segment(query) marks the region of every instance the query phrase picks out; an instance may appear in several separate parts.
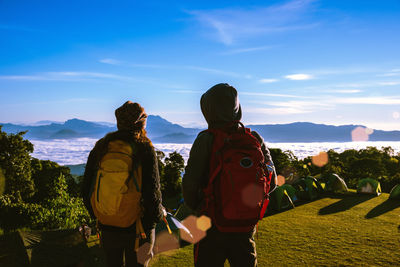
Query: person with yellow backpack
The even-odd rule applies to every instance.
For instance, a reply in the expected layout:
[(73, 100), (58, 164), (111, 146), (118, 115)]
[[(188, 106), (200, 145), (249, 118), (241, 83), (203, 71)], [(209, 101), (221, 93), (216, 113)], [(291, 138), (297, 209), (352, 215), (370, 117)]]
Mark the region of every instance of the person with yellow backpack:
[(101, 233), (101, 243), (105, 251), (107, 266), (111, 267), (118, 266), (147, 266), (148, 260), (138, 264), (138, 248), (144, 244), (145, 250), (144, 255), (147, 260), (152, 257), (155, 234), (155, 226), (163, 217), (163, 211), (160, 187), (160, 181), (156, 155), (153, 145), (147, 136), (145, 129), (147, 116), (143, 108), (137, 103), (128, 101), (115, 111), (118, 130), (108, 134), (96, 143), (88, 158), (85, 170), (82, 191), (85, 205), (92, 217), (97, 219), (97, 223)]

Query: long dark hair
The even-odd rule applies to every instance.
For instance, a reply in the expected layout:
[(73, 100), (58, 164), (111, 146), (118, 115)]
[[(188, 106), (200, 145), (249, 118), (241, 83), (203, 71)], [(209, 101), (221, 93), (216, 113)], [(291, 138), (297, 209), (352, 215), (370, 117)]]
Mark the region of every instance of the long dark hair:
[(147, 133), (147, 132), (144, 127), (140, 129), (132, 132), (132, 134), (133, 140), (139, 143), (146, 143), (152, 146), (153, 146), (151, 140), (148, 138)]

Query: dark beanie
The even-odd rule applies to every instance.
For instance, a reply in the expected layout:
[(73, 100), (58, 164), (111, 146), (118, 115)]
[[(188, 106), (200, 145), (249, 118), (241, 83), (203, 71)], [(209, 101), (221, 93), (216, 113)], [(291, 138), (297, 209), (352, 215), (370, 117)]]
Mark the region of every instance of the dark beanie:
[(146, 123), (147, 114), (145, 113), (144, 108), (139, 105), (141, 104), (130, 102), (132, 101), (126, 101), (122, 106), (115, 110), (115, 114), (117, 122), (117, 126), (118, 130), (122, 130), (137, 131), (142, 129), (145, 127)]

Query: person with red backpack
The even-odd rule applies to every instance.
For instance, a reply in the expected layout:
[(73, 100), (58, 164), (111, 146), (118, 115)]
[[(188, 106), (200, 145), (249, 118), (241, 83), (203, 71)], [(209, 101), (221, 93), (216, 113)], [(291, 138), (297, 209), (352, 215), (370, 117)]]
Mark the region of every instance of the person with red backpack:
[(232, 267), (252, 267), (257, 266), (256, 246), (254, 236), (258, 222), (263, 218), (269, 201), (268, 195), (272, 187), (276, 186), (276, 178), (275, 169), (269, 152), (262, 138), (259, 134), (244, 127), (240, 121), (242, 114), (236, 89), (228, 84), (222, 83), (214, 86), (202, 95), (200, 103), (202, 112), (208, 124), (208, 129), (199, 133), (192, 146), (182, 182), (183, 194), (185, 204), (199, 215), (206, 215), (211, 219), (212, 227), (208, 230), (205, 238), (194, 245), (194, 266), (199, 267), (222, 267), (227, 259)]
[[(101, 234), (100, 240), (105, 252), (107, 266), (111, 267), (132, 266), (147, 266), (148, 261), (152, 256), (152, 250), (154, 242), (155, 226), (163, 218), (163, 210), (161, 196), (158, 163), (153, 145), (146, 135), (145, 127), (147, 116), (143, 108), (137, 103), (128, 101), (115, 111), (118, 130), (108, 134), (97, 142), (89, 155), (84, 174), (82, 193), (85, 205), (92, 217), (96, 219)], [(146, 249), (142, 255), (138, 255), (139, 246)], [(145, 258), (147, 262), (138, 263), (138, 256)]]

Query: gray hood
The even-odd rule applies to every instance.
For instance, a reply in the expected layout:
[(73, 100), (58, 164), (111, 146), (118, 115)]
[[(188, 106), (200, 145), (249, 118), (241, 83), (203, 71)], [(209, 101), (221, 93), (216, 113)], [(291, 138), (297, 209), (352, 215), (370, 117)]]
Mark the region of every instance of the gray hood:
[(200, 102), (202, 112), (208, 124), (209, 128), (219, 128), (225, 126), (229, 122), (236, 121), (240, 121), (242, 114), (237, 92), (235, 88), (225, 83), (220, 83), (210, 88), (207, 92), (202, 95)]

